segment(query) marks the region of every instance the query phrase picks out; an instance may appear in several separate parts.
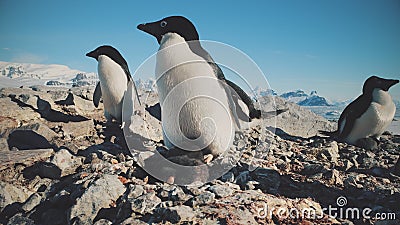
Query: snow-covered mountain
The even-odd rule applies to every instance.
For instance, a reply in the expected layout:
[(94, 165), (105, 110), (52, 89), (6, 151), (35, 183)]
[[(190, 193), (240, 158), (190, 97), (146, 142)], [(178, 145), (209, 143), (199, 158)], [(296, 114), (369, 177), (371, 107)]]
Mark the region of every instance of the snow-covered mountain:
[[(295, 91), (291, 91), (283, 93), (279, 96), (283, 98), (290, 102), (293, 102), (299, 105), (304, 106), (330, 106), (335, 104), (326, 98), (318, 95), (316, 91), (312, 91), (308, 94), (302, 90), (293, 90)], [(265, 89), (267, 90), (257, 87), (253, 90), (253, 92), (257, 98), (265, 96), (278, 96), (278, 94), (273, 90), (271, 89)], [(339, 105), (342, 102), (338, 102)]]
[(256, 89), (255, 87), (250, 95), (251, 96), (255, 96), (256, 100), (257, 99), (261, 97), (268, 96), (277, 96), (277, 93), (272, 89), (265, 89), (258, 87), (256, 87)]
[(302, 101), (297, 103), (298, 105), (305, 106), (331, 106), (332, 104), (329, 100), (324, 97), (317, 95), (317, 93), (316, 91), (312, 91), (310, 95), (307, 96), (305, 100)]
[(155, 79), (149, 79), (145, 80), (140, 78), (137, 80), (135, 80), (136, 87), (140, 90), (142, 90), (146, 92), (157, 92), (156, 83)]
[(298, 103), (305, 100), (308, 96), (303, 90), (294, 90), (296, 91), (291, 91), (284, 93), (280, 95), (279, 96), (291, 102)]
[(297, 91), (292, 91), (281, 94), (280, 97), (281, 97), (291, 102), (297, 103), (298, 105), (305, 106), (331, 106), (332, 104), (331, 102), (324, 97), (318, 95), (316, 91), (311, 91), (310, 95), (306, 93), (302, 90), (295, 90)]
[(52, 65), (38, 64), (20, 63), (16, 63), (6, 62), (0, 61), (0, 87), (12, 87), (38, 85), (46, 85), (69, 86), (76, 86), (95, 85), (98, 79), (96, 73), (89, 73), (77, 70), (72, 69), (64, 65), (50, 64)]

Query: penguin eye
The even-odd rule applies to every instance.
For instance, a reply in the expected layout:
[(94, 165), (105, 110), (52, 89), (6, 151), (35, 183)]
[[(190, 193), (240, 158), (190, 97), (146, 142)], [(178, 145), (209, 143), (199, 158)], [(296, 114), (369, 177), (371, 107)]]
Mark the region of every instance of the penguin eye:
[(165, 21), (161, 21), (160, 25), (161, 27), (165, 27), (167, 24), (167, 22)]

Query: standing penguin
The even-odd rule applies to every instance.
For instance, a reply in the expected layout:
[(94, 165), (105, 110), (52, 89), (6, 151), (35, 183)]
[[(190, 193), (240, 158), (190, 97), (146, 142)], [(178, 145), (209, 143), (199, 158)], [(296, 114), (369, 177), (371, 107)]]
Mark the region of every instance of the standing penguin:
[(164, 34), (160, 42), (160, 47), (157, 53), (156, 69), (157, 85), (159, 95), (160, 103), (162, 107), (162, 123), (165, 145), (170, 149), (176, 147), (183, 150), (190, 151), (198, 151), (202, 150), (204, 154), (212, 154), (214, 157), (219, 155), (229, 148), (233, 140), (235, 130), (238, 125), (235, 112), (230, 108), (233, 104), (232, 99), (227, 95), (223, 86), (225, 84), (215, 77), (213, 70), (209, 63), (199, 56), (193, 53), (190, 49), (184, 38), (178, 34), (169, 32)]
[(98, 61), (98, 68), (99, 82), (96, 86), (93, 98), (94, 105), (98, 107), (101, 98), (102, 96), (104, 107), (104, 115), (109, 123), (114, 119), (120, 124), (122, 121), (122, 105), (124, 96), (128, 86), (128, 82), (132, 82), (136, 93), (137, 100), (140, 104), (138, 97), (137, 90), (131, 76), (127, 63), (118, 50), (111, 46), (105, 45), (99, 47), (92, 51), (86, 54), (86, 56), (94, 58)]
[[(225, 90), (231, 94), (236, 106), (237, 114), (242, 121), (250, 121), (255, 118), (261, 118), (261, 111), (256, 109), (252, 100), (239, 86), (225, 78), (225, 77), (221, 69), (215, 62), (211, 56), (201, 45), (198, 33), (192, 22), (183, 16), (170, 16), (155, 22), (141, 24), (137, 26), (138, 29), (147, 33), (155, 37), (160, 45), (163, 35), (170, 33), (175, 33), (181, 36), (187, 42), (191, 52), (202, 58), (209, 63), (213, 70), (214, 76), (231, 87)], [(239, 100), (247, 106), (248, 110), (242, 110)], [(230, 88), (233, 91), (229, 91)]]
[[(400, 80), (386, 79), (375, 76), (370, 76), (365, 82), (363, 86), (363, 93), (346, 107), (339, 118), (337, 131), (331, 132), (321, 131), (323, 134), (336, 137), (337, 139), (353, 145), (362, 145), (364, 139), (377, 139), (383, 133), (393, 120), (396, 108), (394, 103), (389, 93), (388, 92), (389, 88), (398, 83)], [(369, 141), (369, 146), (371, 145), (370, 141)], [(363, 147), (369, 147), (367, 146), (360, 146)]]

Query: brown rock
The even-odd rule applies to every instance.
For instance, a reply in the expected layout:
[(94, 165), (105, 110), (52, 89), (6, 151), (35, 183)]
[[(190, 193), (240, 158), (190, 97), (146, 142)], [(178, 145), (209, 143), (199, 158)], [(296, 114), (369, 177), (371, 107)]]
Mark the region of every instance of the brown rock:
[(53, 153), (53, 149), (38, 149), (34, 150), (12, 151), (6, 152), (2, 152), (2, 154), (0, 154), (0, 170), (2, 170), (8, 167), (10, 167), (17, 163), (23, 164), (27, 166), (34, 164), (34, 162), (45, 160), (49, 158), (52, 154)]

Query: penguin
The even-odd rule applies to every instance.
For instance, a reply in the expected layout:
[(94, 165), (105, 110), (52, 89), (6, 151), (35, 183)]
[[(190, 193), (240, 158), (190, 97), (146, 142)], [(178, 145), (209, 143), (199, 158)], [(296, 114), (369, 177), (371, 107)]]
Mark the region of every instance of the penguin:
[[(231, 88), (226, 88), (226, 91), (233, 96), (232, 97), (236, 106), (237, 114), (242, 121), (250, 122), (256, 118), (261, 118), (261, 110), (256, 109), (252, 100), (239, 86), (226, 78), (221, 69), (215, 62), (211, 56), (201, 45), (198, 32), (192, 22), (188, 19), (182, 16), (170, 16), (155, 22), (141, 24), (137, 26), (138, 29), (155, 37), (160, 45), (163, 35), (169, 32), (179, 34), (188, 44), (191, 51), (208, 62), (212, 68), (215, 76), (220, 80), (226, 83)], [(242, 104), (243, 102), (247, 109), (243, 109)]]
[(135, 90), (137, 101), (140, 103), (138, 96), (137, 90), (130, 73), (127, 62), (119, 52), (118, 50), (111, 46), (103, 45), (86, 54), (86, 56), (94, 58), (98, 61), (98, 71), (99, 81), (96, 86), (93, 96), (93, 102), (96, 108), (98, 107), (101, 98), (103, 99), (104, 109), (104, 115), (109, 123), (114, 119), (121, 124), (122, 122), (122, 105), (124, 96), (129, 82), (132, 82)]
[(234, 110), (232, 110), (233, 101), (221, 85), (225, 84), (215, 76), (213, 68), (206, 60), (191, 51), (190, 47), (182, 36), (173, 32), (169, 32), (162, 35), (156, 61), (156, 69), (157, 87), (160, 101), (163, 133), (165, 146), (169, 149), (177, 148), (187, 151), (202, 151), (203, 154), (210, 154), (214, 157), (217, 157), (230, 147), (238, 124), (237, 117)]
[(371, 142), (371, 140), (378, 140), (380, 136), (390, 124), (394, 118), (396, 107), (389, 93), (388, 92), (389, 88), (398, 83), (399, 80), (381, 78), (376, 76), (371, 76), (365, 81), (361, 95), (347, 106), (342, 113), (338, 121), (338, 127), (336, 131), (333, 132), (319, 131), (323, 134), (336, 137), (340, 141), (346, 142), (346, 143), (359, 146), (364, 147), (362, 143), (371, 143), (367, 146), (374, 146)]

